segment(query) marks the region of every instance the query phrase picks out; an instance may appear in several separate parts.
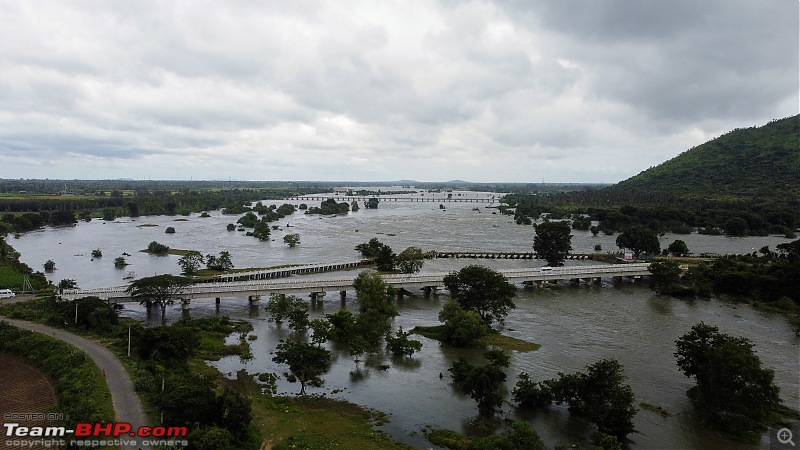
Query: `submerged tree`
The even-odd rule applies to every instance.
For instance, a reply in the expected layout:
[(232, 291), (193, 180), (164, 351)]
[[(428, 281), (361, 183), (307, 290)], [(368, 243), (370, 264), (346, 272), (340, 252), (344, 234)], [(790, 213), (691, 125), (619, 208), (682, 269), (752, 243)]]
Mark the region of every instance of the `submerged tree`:
[(198, 251), (192, 250), (183, 255), (178, 261), (178, 265), (181, 267), (183, 275), (194, 275), (203, 265), (205, 261), (203, 255)]
[(322, 383), (321, 376), (325, 374), (331, 367), (331, 352), (317, 345), (290, 340), (285, 341), (281, 341), (276, 348), (275, 355), (272, 359), (274, 362), (288, 365), (291, 372), (301, 384), (301, 395), (305, 395), (305, 388), (307, 384), (318, 385)]
[(443, 283), (463, 309), (477, 312), (486, 324), (490, 324), (495, 320), (499, 320), (505, 317), (511, 309), (516, 307), (512, 300), (516, 293), (516, 287), (507, 281), (506, 277), (499, 272), (483, 266), (471, 265), (461, 269), (457, 272), (453, 272), (444, 277)]
[(477, 402), (480, 416), (492, 417), (502, 404), (501, 384), (506, 380), (506, 370), (510, 364), (510, 357), (499, 350), (491, 350), (483, 353), (484, 357), (489, 360), (489, 364), (482, 366), (475, 366), (468, 363), (463, 357), (454, 363), (449, 370), (454, 381)]
[(638, 258), (640, 254), (645, 253), (657, 255), (660, 251), (660, 245), (658, 237), (655, 231), (645, 226), (639, 225), (633, 225), (617, 237), (616, 241), (617, 247), (629, 249), (634, 252), (634, 257)]
[(412, 246), (407, 248), (400, 253), (396, 258), (397, 267), (401, 272), (410, 274), (419, 272), (423, 266), (424, 260), (424, 255), (421, 248)]
[(300, 235), (297, 233), (291, 233), (293, 234), (288, 234), (284, 236), (283, 241), (291, 248), (295, 247), (296, 245), (300, 243)]
[(546, 221), (535, 226), (536, 235), (534, 237), (533, 246), (534, 250), (540, 257), (545, 259), (550, 266), (561, 266), (572, 249), (571, 242), (572, 237), (570, 227), (567, 222)]
[(774, 383), (774, 371), (762, 368), (761, 359), (753, 352), (753, 344), (747, 339), (719, 333), (718, 328), (701, 322), (676, 341), (677, 350), (675, 354), (679, 368), (688, 377), (693, 377), (697, 384), (686, 392), (695, 409), (703, 420), (714, 428), (737, 435), (754, 436), (767, 426), (773, 414), (780, 406), (779, 389)]

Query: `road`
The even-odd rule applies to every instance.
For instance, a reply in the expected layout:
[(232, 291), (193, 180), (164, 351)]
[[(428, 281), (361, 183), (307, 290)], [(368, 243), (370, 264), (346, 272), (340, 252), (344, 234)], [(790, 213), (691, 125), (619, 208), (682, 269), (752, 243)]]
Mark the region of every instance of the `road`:
[[(83, 350), (100, 368), (105, 370), (107, 383), (111, 394), (117, 422), (129, 422), (135, 431), (138, 427), (149, 425), (141, 401), (135, 392), (133, 384), (127, 372), (118, 359), (107, 349), (102, 345), (66, 331), (39, 324), (2, 317), (0, 319), (18, 327), (57, 338)], [(120, 447), (124, 450), (151, 449), (141, 445), (128, 445)], [(142, 439), (126, 437), (126, 440), (131, 439)]]

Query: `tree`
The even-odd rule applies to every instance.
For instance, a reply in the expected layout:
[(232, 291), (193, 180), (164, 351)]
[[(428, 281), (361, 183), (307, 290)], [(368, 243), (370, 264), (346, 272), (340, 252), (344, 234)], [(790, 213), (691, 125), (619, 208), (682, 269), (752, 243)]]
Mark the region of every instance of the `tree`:
[(44, 268), (46, 272), (52, 272), (56, 269), (55, 264), (55, 263), (52, 259), (48, 259), (43, 265)]
[(632, 420), (637, 411), (634, 405), (635, 397), (630, 386), (624, 383), (626, 379), (620, 364), (613, 359), (599, 361), (587, 367), (587, 373), (559, 374), (558, 378), (537, 383), (533, 383), (527, 374), (523, 373), (512, 394), (521, 407), (542, 406), (547, 405), (554, 401), (559, 404), (567, 403), (570, 413), (584, 417), (596, 424), (600, 432), (623, 439), (630, 433), (635, 431)]
[(396, 263), (396, 255), (388, 245), (384, 245), (378, 249), (375, 255), (376, 268), (381, 271), (390, 271), (394, 270)]
[(235, 231), (236, 227), (234, 224), (230, 223), (226, 226), (227, 231)]
[(682, 270), (677, 262), (664, 260), (651, 263), (648, 269), (652, 273), (651, 282), (651, 286), (658, 294), (667, 294), (672, 291), (673, 285), (678, 282), (682, 273)]
[(731, 217), (723, 224), (723, 228), (726, 235), (733, 236), (747, 236), (749, 232), (748, 224), (746, 220), (740, 217)]
[(456, 300), (450, 300), (443, 308), (438, 315), (439, 321), (443, 322), (442, 340), (456, 347), (467, 347), (473, 345), (476, 339), (487, 334), (489, 329), (481, 317), (476, 311), (465, 311)]
[(263, 220), (258, 220), (255, 224), (252, 232), (246, 233), (262, 241), (269, 241), (271, 232), (270, 227), (267, 221)]
[(676, 340), (676, 350), (677, 365), (686, 376), (695, 378), (697, 384), (686, 392), (700, 417), (713, 428), (736, 435), (754, 436), (765, 427), (780, 404), (779, 389), (774, 383), (774, 371), (763, 368), (759, 357), (754, 353), (752, 343), (747, 339), (719, 333), (718, 328), (701, 322), (692, 327), (691, 331)]
[(634, 256), (637, 257), (642, 253), (657, 254), (660, 252), (660, 244), (657, 234), (651, 229), (645, 226), (639, 225), (633, 225), (617, 237), (616, 243), (619, 248), (625, 248), (634, 252)]
[(142, 304), (151, 303), (156, 303), (161, 307), (162, 315), (162, 321), (166, 322), (166, 308), (169, 303), (182, 292), (184, 288), (192, 283), (191, 279), (181, 276), (177, 276), (169, 274), (163, 274), (150, 277), (141, 278), (130, 283), (125, 292), (127, 292), (133, 299), (138, 301)]
[(295, 247), (296, 245), (300, 243), (300, 235), (296, 233), (292, 233), (294, 234), (288, 234), (284, 236), (283, 241), (291, 248)]
[(483, 366), (473, 366), (462, 359), (453, 364), (449, 370), (455, 382), (478, 403), (479, 415), (490, 418), (502, 404), (502, 395), (500, 391), (500, 386), (506, 379), (505, 371), (511, 362), (509, 356), (498, 350), (490, 350), (482, 354), (490, 363)]
[(680, 256), (689, 253), (689, 249), (686, 243), (682, 240), (676, 240), (668, 246), (667, 251), (674, 256)]
[(57, 316), (52, 318), (50, 323), (54, 325), (60, 326), (68, 324), (98, 333), (108, 332), (112, 330), (113, 326), (118, 324), (118, 317), (112, 305), (106, 301), (96, 297), (85, 297), (71, 301), (62, 301), (56, 302), (55, 307), (57, 311)]
[(265, 308), (270, 314), (270, 320), (280, 325), (284, 320), (288, 320), (290, 328), (295, 331), (301, 331), (307, 329), (309, 325), (309, 309), (308, 302), (296, 296), (281, 294), (272, 294)]
[(410, 274), (419, 272), (423, 266), (424, 260), (424, 255), (420, 247), (412, 247), (407, 248), (396, 257), (396, 262), (398, 267), (401, 272)]
[(234, 268), (233, 262), (232, 264), (230, 253), (227, 251), (223, 251), (219, 253), (219, 256), (212, 255), (210, 254), (206, 255), (206, 265), (209, 270), (226, 271)]
[(394, 289), (382, 280), (379, 273), (371, 271), (366, 271), (360, 273), (353, 282), (356, 293), (356, 301), (359, 306), (359, 312), (364, 313), (372, 311), (387, 317), (387, 319), (397, 315), (397, 309), (394, 300), (396, 294)]
[(377, 198), (373, 197), (366, 201), (365, 202), (365, 208), (370, 209), (377, 209), (378, 207), (379, 201)]
[(385, 338), (386, 344), (386, 348), (396, 357), (410, 356), (422, 348), (422, 344), (421, 341), (409, 339), (411, 333), (402, 331), (404, 330), (400, 326), (395, 335), (387, 334)]
[(489, 325), (495, 320), (503, 319), (515, 306), (512, 300), (516, 293), (516, 287), (512, 284), (500, 273), (487, 267), (476, 265), (469, 265), (456, 272), (452, 272), (444, 277), (443, 283), (463, 309), (477, 312), (485, 323)]
[(148, 246), (146, 250), (149, 253), (157, 255), (166, 255), (169, 251), (169, 247), (163, 244), (161, 244), (153, 240)]
[(77, 283), (75, 279), (61, 279), (57, 285), (57, 287), (59, 291), (63, 291), (65, 289), (76, 289), (77, 287)]
[(556, 222), (546, 221), (535, 226), (536, 234), (534, 238), (533, 245), (534, 250), (538, 255), (546, 260), (550, 266), (561, 266), (572, 249), (571, 242), (570, 225), (566, 222)]
[(394, 290), (381, 279), (380, 274), (371, 271), (360, 273), (353, 283), (356, 291), (356, 300), (359, 306), (359, 313), (355, 318), (355, 335), (362, 340), (367, 350), (377, 350), (380, 341), (391, 329), (390, 319), (398, 314), (394, 301), (396, 294)]
[(91, 253), (92, 254), (92, 258), (101, 258), (102, 256), (102, 252), (99, 248), (97, 249), (93, 249)]
[(165, 229), (165, 233), (168, 234), (175, 234), (175, 228), (170, 226)]
[(274, 362), (288, 365), (291, 372), (301, 384), (301, 389), (300, 394), (304, 396), (306, 384), (318, 385), (322, 383), (321, 376), (327, 372), (331, 366), (331, 354), (328, 350), (316, 345), (290, 340), (285, 341), (281, 341), (276, 348), (275, 355), (272, 359)]
[(550, 405), (554, 400), (549, 387), (541, 382), (532, 381), (527, 373), (523, 372), (520, 375), (515, 387), (512, 391), (512, 400), (517, 403), (519, 408), (524, 409), (529, 409), (545, 407)]
[(114, 266), (119, 269), (124, 267), (128, 264), (127, 263), (124, 257), (120, 256), (114, 259)]
[(473, 448), (475, 450), (546, 450), (546, 446), (536, 432), (528, 422), (523, 421), (513, 422), (510, 429), (508, 429), (501, 434), (489, 436), (482, 438), (476, 442)]
[(378, 270), (383, 271), (393, 271), (396, 264), (396, 255), (388, 245), (382, 243), (376, 238), (372, 238), (369, 242), (360, 244), (355, 247), (355, 249), (361, 252), (363, 257), (374, 258)]
[(183, 255), (178, 261), (178, 265), (181, 267), (183, 275), (194, 275), (204, 264), (204, 258), (202, 254), (198, 251), (192, 250)]
[(246, 228), (254, 228), (259, 221), (258, 217), (253, 211), (249, 211), (236, 221)]
[[(350, 312), (346, 310), (341, 310), (333, 314), (328, 314), (325, 316), (329, 326), (327, 327), (320, 327), (319, 329), (321, 333), (325, 333), (330, 340), (341, 342), (349, 342), (355, 337), (356, 331), (356, 317)], [(319, 328), (315, 326), (315, 334)]]

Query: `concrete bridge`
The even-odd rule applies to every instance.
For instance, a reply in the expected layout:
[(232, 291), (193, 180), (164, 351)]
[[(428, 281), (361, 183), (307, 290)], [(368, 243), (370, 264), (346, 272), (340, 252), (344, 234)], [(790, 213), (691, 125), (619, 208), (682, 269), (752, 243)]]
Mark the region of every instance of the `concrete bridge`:
[(306, 274), (345, 270), (368, 266), (374, 264), (374, 259), (365, 258), (358, 261), (318, 264), (289, 266), (285, 267), (268, 269), (253, 270), (234, 272), (218, 275), (211, 279), (200, 281), (203, 283), (228, 282), (267, 279), (282, 278), (289, 277), (293, 275), (302, 275)]
[[(329, 292), (338, 292), (343, 301), (346, 297), (346, 290), (352, 290), (356, 276), (345, 276), (314, 280), (294, 279), (272, 279), (203, 283), (198, 283), (185, 288), (175, 297), (180, 299), (187, 309), (191, 299), (214, 298), (219, 304), (221, 297), (242, 297), (247, 296), (251, 304), (257, 304), (262, 296), (275, 293), (288, 294), (309, 294), (313, 302), (320, 301)], [(499, 271), (512, 283), (533, 286), (561, 280), (583, 281), (588, 283), (599, 282), (601, 278), (632, 279), (639, 278), (650, 274), (648, 262), (647, 263), (621, 264), (543, 268), (508, 269)], [(400, 292), (407, 291), (422, 290), (426, 295), (438, 293), (443, 287), (443, 279), (449, 272), (424, 274), (396, 274), (382, 275), (382, 280)], [(61, 295), (62, 300), (71, 300), (91, 296), (115, 302), (133, 301), (125, 291), (127, 285), (108, 288), (64, 290)]]
[(428, 196), (420, 195), (422, 196), (383, 196), (379, 195), (367, 196), (352, 196), (331, 194), (323, 196), (316, 195), (308, 196), (301, 196), (286, 198), (283, 200), (300, 201), (324, 201), (330, 199), (334, 199), (339, 203), (346, 202), (351, 203), (352, 201), (363, 202), (367, 201), (372, 198), (376, 198), (381, 202), (427, 202), (450, 203), (485, 203), (490, 204), (499, 202), (499, 197), (489, 197), (485, 198), (471, 197), (447, 197), (439, 196), (437, 197), (432, 195)]
[[(466, 251), (440, 252), (436, 251), (430, 251), (425, 254), (426, 259), (439, 258), (460, 258), (483, 259), (540, 259), (540, 256), (534, 252), (496, 252), (476, 251), (472, 252)], [(570, 254), (566, 256), (566, 260), (589, 260), (593, 259), (594, 254), (579, 254)]]

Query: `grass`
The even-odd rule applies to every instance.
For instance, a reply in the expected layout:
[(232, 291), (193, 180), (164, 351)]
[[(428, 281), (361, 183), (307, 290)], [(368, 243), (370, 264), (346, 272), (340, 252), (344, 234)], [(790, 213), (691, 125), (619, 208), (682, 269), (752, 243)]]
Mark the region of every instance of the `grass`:
[(262, 392), (262, 386), (256, 383), (252, 378), (240, 372), (236, 380), (230, 381), (231, 385), (251, 398), (254, 418), (253, 423), (258, 427), (265, 442), (265, 447), (276, 449), (410, 449), (410, 447), (394, 442), (383, 433), (374, 429), (374, 425), (379, 425), (388, 421), (385, 414), (344, 401), (318, 396), (292, 397), (267, 395)]
[[(166, 253), (167, 254), (179, 256), (183, 256), (190, 252), (190, 250), (177, 249), (169, 248)], [(156, 254), (151, 252), (146, 249), (142, 249), (144, 250), (140, 250), (140, 252), (152, 254), (154, 254), (158, 256), (163, 256), (163, 254)]]
[[(540, 345), (538, 344), (497, 333), (491, 333), (476, 339), (475, 344), (482, 346), (496, 346), (508, 350), (512, 350), (520, 352), (527, 352), (539, 350)], [(443, 336), (444, 324), (437, 326), (418, 326), (411, 329), (411, 333), (418, 334), (433, 340), (443, 341)]]
[(651, 404), (642, 401), (639, 405), (641, 408), (658, 414), (662, 417), (666, 418), (672, 415), (661, 407)]
[(474, 438), (462, 435), (454, 431), (445, 429), (434, 429), (425, 433), (426, 439), (433, 444), (453, 450), (471, 450), (474, 448), (475, 440)]
[(21, 288), (24, 280), (24, 276), (20, 273), (10, 266), (0, 266), (0, 288), (12, 288), (16, 290)]

